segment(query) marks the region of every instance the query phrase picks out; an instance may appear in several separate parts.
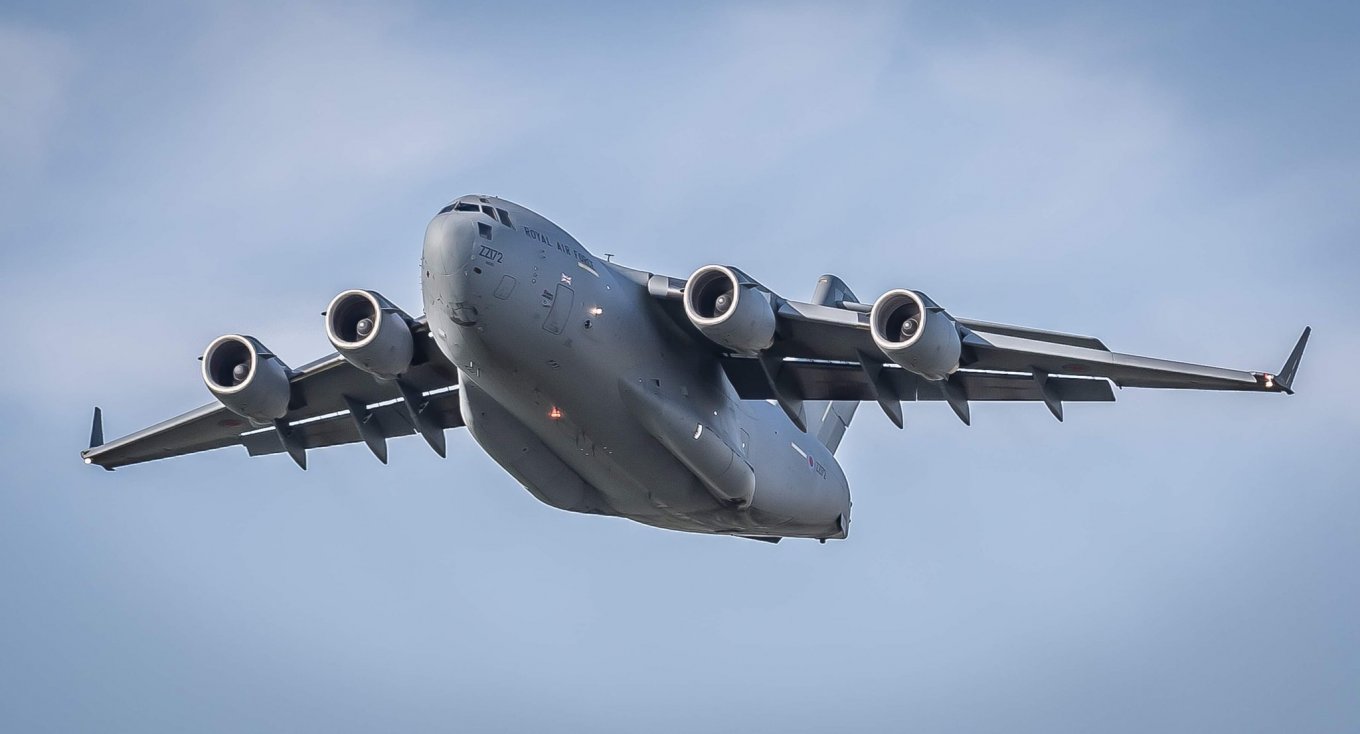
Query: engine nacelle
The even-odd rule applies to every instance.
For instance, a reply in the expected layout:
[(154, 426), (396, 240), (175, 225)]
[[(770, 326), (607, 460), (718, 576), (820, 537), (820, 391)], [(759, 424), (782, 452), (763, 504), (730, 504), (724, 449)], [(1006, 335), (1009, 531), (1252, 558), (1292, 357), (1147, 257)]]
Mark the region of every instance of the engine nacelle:
[(769, 294), (758, 287), (756, 282), (737, 269), (716, 265), (707, 265), (696, 270), (687, 281), (684, 294), (684, 309), (690, 321), (705, 337), (738, 353), (754, 353), (770, 347), (774, 339), (776, 327), (776, 318)]
[(942, 380), (958, 369), (961, 353), (961, 339), (957, 325), (947, 313), (922, 294), (904, 289), (895, 289), (883, 294), (874, 304), (869, 315), (872, 337), (875, 343), (892, 362), (911, 372), (930, 380)]
[(365, 290), (347, 290), (335, 296), (326, 311), (326, 331), (329, 341), (344, 358), (355, 366), (380, 378), (393, 379), (407, 371), (413, 360), (414, 344), (408, 317), (380, 294)]
[(259, 424), (264, 424), (285, 416), (291, 401), (290, 369), (253, 337), (240, 335), (225, 335), (214, 340), (206, 349), (202, 359), (203, 378), (210, 392), (230, 410)]

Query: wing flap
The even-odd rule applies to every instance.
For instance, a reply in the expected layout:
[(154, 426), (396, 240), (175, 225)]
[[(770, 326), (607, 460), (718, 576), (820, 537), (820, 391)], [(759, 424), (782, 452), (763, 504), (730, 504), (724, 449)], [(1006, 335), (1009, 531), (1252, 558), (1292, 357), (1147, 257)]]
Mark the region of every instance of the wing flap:
[[(1047, 402), (1042, 387), (1033, 375), (960, 371), (956, 375), (964, 396), (968, 401), (1012, 401)], [(1109, 381), (1102, 379), (1063, 377), (1051, 377), (1046, 381), (1061, 402), (1113, 402), (1115, 397)], [(923, 381), (918, 382), (917, 401), (948, 401), (943, 389), (943, 383)]]
[[(838, 400), (875, 401), (877, 397), (871, 378), (858, 363), (796, 360), (790, 359), (781, 363), (781, 374), (787, 374), (796, 398), (803, 400)], [(952, 378), (968, 401), (1045, 401), (1044, 388), (1032, 374), (987, 372), (960, 369)], [(741, 398), (756, 400), (778, 399), (756, 359), (742, 357), (723, 357), (723, 368)], [(928, 381), (894, 365), (883, 366), (883, 377), (900, 401), (948, 401), (942, 383)], [(1047, 382), (1057, 398), (1065, 402), (1110, 402), (1116, 398), (1108, 380), (1077, 377), (1048, 377)]]
[[(293, 381), (293, 403), (285, 420), (293, 422), (348, 409), (343, 395), (368, 405), (402, 397), (395, 382), (380, 380), (350, 364), (338, 354), (332, 354), (295, 370)], [(414, 353), (412, 365), (402, 377), (403, 381), (423, 392), (457, 384), (457, 371), (429, 340), (429, 326), (420, 320), (413, 328)]]
[[(365, 440), (349, 410), (326, 415), (290, 424), (291, 434), (306, 450), (360, 442)], [(374, 426), (378, 435), (385, 439), (413, 435), (417, 432), (405, 403), (401, 401), (390, 401), (368, 407), (370, 425)], [(458, 390), (454, 388), (429, 395), (426, 411), (442, 429), (465, 426), (459, 406)], [(240, 436), (240, 441), (251, 457), (286, 452), (286, 447), (274, 428), (252, 430)]]

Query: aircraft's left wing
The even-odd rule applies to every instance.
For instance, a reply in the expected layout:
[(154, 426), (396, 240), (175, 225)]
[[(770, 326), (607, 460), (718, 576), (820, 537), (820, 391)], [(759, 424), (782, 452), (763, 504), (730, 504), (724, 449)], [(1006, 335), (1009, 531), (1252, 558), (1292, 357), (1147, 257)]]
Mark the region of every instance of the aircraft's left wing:
[[(966, 319), (954, 319), (960, 328), (963, 351), (960, 367), (965, 370), (1033, 373), (1038, 369), (1048, 374), (1106, 378), (1121, 387), (1145, 387), (1278, 392), (1291, 392), (1292, 379), (1310, 331), (1306, 328), (1289, 359), (1279, 373), (1230, 369), (1114, 352), (1093, 337)], [(777, 308), (781, 333), (779, 348), (786, 356), (815, 359), (855, 361), (858, 354), (880, 353), (870, 334), (867, 308), (858, 310), (781, 300)]]
[(102, 412), (96, 407), (90, 449), (81, 453), (86, 462), (108, 469), (235, 445), (243, 445), (251, 456), (286, 452), (305, 469), (307, 449), (363, 441), (384, 464), (387, 460), (386, 438), (421, 433), (437, 452), (444, 454), (443, 429), (464, 426), (459, 408), (457, 371), (428, 340), (428, 327), (420, 320), (412, 326), (412, 335), (417, 348), (412, 367), (398, 380), (379, 380), (334, 353), (293, 371), (290, 381), (292, 400), (287, 415), (271, 425), (257, 425), (215, 402), (129, 435), (104, 443)]
[[(947, 401), (963, 421), (969, 422), (969, 401), (1030, 400), (1045, 403), (1060, 421), (1064, 401), (1113, 401), (1110, 383), (1118, 386), (1292, 393), (1293, 380), (1310, 332), (1306, 328), (1279, 372), (1237, 370), (1114, 352), (1094, 337), (947, 316), (957, 327), (960, 344), (958, 366), (944, 379), (930, 380), (896, 365), (877, 344), (870, 330), (870, 305), (859, 303), (837, 277), (823, 276), (820, 303), (791, 301), (752, 285), (767, 296), (775, 317), (775, 334), (771, 345), (755, 354), (740, 355), (715, 345), (727, 375), (743, 398), (776, 400), (800, 428), (803, 424), (802, 400), (876, 400), (896, 423), (901, 424), (901, 401), (938, 400)], [(649, 292), (680, 327), (703, 339), (684, 309), (686, 281), (653, 274), (646, 279)], [(925, 298), (927, 319), (945, 311)]]

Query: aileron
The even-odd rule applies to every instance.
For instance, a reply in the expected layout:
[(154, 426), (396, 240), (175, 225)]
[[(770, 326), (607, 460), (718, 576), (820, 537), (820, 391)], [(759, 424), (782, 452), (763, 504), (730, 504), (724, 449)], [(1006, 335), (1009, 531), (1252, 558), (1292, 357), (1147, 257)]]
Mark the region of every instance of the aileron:
[[(374, 406), (365, 406), (361, 408), (367, 417), (362, 430), (350, 410), (292, 424), (290, 427), (300, 443), (307, 450), (366, 441), (363, 431), (371, 431), (370, 435), (378, 442), (391, 438), (413, 435), (417, 432), (405, 405), (399, 401), (390, 401)], [(458, 394), (456, 388), (427, 396), (427, 413), (439, 429), (457, 428), (465, 425), (458, 404)], [(283, 452), (287, 449), (272, 429), (261, 429), (248, 432), (239, 438), (251, 456), (261, 456)], [(386, 464), (385, 447), (381, 454), (375, 453)]]

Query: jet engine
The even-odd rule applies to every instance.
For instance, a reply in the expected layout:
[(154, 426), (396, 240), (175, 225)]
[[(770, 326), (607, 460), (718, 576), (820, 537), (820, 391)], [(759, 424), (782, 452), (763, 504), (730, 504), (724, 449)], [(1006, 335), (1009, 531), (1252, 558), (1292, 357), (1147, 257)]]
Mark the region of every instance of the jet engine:
[(326, 312), (326, 334), (331, 343), (346, 360), (363, 370), (380, 378), (393, 379), (405, 372), (411, 365), (414, 349), (409, 317), (380, 294), (373, 291), (361, 290), (347, 290), (336, 296), (331, 302)]
[(211, 341), (202, 358), (203, 378), (210, 392), (230, 410), (259, 424), (265, 424), (282, 417), (287, 413), (291, 398), (290, 369), (253, 337), (238, 335), (226, 335)]
[(958, 368), (961, 354), (961, 338), (956, 323), (944, 310), (923, 294), (903, 289), (895, 289), (884, 294), (873, 304), (869, 317), (872, 337), (875, 343), (892, 362), (911, 372), (930, 380), (940, 380), (947, 377)]
[(776, 319), (769, 293), (741, 271), (725, 266), (709, 265), (700, 268), (691, 275), (685, 286), (684, 303), (685, 312), (693, 325), (711, 341), (740, 353), (755, 353), (771, 346), (775, 335)]

